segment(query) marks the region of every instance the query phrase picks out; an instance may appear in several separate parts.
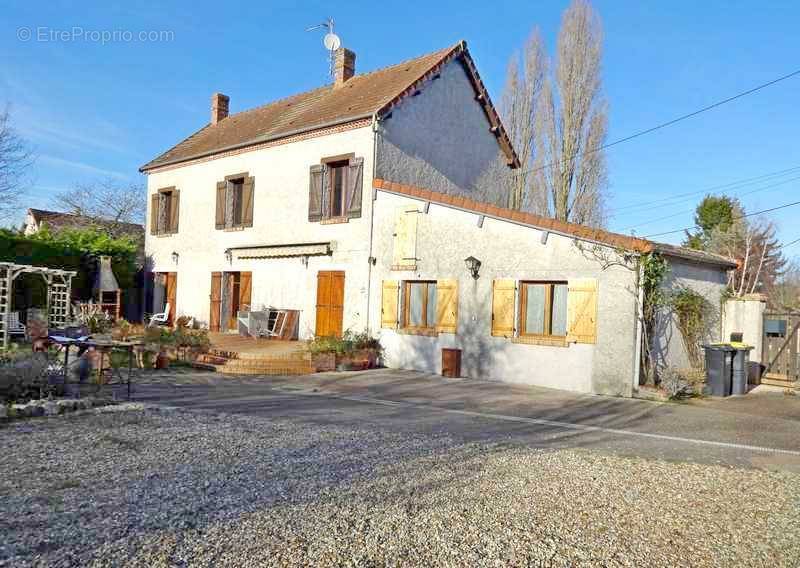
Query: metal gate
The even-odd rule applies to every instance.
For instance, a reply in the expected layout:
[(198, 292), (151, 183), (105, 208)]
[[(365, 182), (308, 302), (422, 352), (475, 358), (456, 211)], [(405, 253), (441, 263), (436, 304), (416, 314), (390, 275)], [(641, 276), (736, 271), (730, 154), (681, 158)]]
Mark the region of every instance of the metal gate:
[(772, 313), (764, 313), (763, 360), (766, 366), (763, 375), (764, 382), (776, 382), (790, 386), (800, 380), (800, 333), (800, 314)]

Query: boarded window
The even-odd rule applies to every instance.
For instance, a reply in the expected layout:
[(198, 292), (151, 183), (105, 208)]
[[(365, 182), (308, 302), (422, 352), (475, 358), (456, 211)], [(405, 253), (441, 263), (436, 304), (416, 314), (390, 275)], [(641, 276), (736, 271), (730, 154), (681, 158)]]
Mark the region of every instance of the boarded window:
[(416, 207), (404, 206), (397, 209), (395, 220), (395, 229), (393, 241), (393, 249), (392, 270), (412, 270), (416, 268), (416, 258), (417, 230), (419, 213)]
[(563, 282), (521, 282), (519, 307), (520, 335), (535, 336), (566, 336), (567, 314), (567, 284)]

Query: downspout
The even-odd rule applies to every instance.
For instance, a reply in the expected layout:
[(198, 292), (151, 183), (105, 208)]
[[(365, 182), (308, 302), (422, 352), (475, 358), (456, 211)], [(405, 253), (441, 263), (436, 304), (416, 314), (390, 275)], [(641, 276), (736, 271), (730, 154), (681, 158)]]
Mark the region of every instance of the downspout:
[[(368, 269), (366, 318), (367, 326), (367, 330), (371, 332), (370, 325), (371, 290), (373, 247), (374, 224), (375, 210), (375, 190), (370, 182), (369, 192), (370, 190), (370, 223), (368, 247)], [(372, 168), (372, 181), (376, 176), (377, 152), (378, 124), (377, 111), (372, 116), (373, 147)]]
[(637, 263), (638, 265), (636, 279), (637, 298), (636, 313), (637, 311), (635, 338), (634, 361), (634, 366), (632, 382), (632, 393), (638, 392), (640, 381), (642, 354), (642, 342), (644, 309), (644, 290), (642, 285), (644, 268), (641, 262), (641, 256), (639, 256)]

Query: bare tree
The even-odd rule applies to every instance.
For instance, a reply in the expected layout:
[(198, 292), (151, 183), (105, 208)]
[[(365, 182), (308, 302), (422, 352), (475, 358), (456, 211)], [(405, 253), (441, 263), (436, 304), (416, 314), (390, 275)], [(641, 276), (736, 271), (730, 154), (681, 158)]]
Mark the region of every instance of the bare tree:
[(776, 235), (776, 225), (767, 218), (744, 218), (742, 208), (737, 204), (734, 210), (736, 216), (731, 226), (724, 229), (712, 231), (707, 249), (737, 260), (738, 267), (729, 273), (729, 286), (733, 294), (738, 297), (758, 292), (771, 296), (781, 274), (787, 262), (781, 251), (781, 247)]
[(77, 184), (71, 189), (58, 194), (55, 198), (55, 202), (59, 208), (66, 212), (87, 217), (101, 221), (113, 234), (122, 224), (129, 223), (143, 224), (145, 218), (146, 210), (146, 193), (144, 187), (139, 184), (121, 184), (115, 180), (107, 179), (83, 184)]
[(12, 127), (9, 110), (7, 106), (0, 114), (0, 218), (6, 218), (15, 212), (24, 183), (23, 178), (33, 161), (32, 151)]
[(508, 207), (519, 210), (533, 199), (533, 172), (535, 115), (546, 72), (546, 59), (539, 30), (535, 28), (524, 45), (521, 54), (514, 53), (509, 62), (505, 87), (501, 101), (501, 110), (506, 128), (522, 165), (512, 173), (511, 187), (508, 196)]
[(604, 201), (608, 186), (605, 153), (600, 149), (607, 137), (607, 105), (601, 91), (602, 32), (599, 18), (586, 0), (574, 0), (564, 15), (558, 38), (554, 73), (544, 81), (536, 115), (535, 137), (535, 155), (536, 191), (541, 193), (539, 211), (561, 220), (593, 225), (602, 225), (604, 221)]

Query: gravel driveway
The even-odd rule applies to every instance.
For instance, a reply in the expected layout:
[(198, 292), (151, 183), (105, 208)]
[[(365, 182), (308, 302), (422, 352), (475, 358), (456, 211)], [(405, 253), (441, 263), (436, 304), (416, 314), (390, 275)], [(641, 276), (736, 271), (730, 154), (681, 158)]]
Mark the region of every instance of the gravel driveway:
[(0, 427), (3, 451), (0, 469), (0, 566), (147, 566), (372, 565), (721, 566), (744, 565), (797, 566), (800, 561), (800, 478), (797, 474), (612, 456), (592, 450), (543, 450), (506, 443), (462, 443), (439, 431), (413, 436), (331, 425), (323, 427), (297, 420), (132, 407), (126, 411), (20, 422)]

